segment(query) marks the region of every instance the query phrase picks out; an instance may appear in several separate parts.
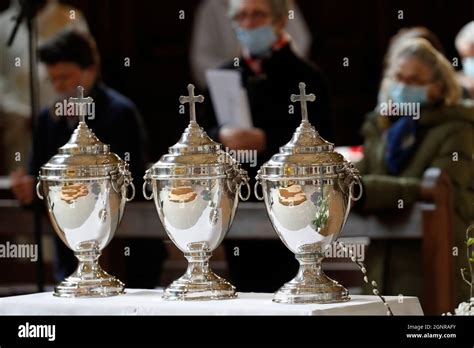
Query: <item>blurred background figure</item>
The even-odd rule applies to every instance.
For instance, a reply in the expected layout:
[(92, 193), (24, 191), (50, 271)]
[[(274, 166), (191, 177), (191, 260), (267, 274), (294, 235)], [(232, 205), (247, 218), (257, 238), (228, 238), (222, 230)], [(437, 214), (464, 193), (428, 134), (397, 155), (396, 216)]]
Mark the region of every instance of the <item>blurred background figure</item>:
[[(206, 87), (206, 79), (205, 74), (207, 70), (217, 68), (228, 62), (234, 58), (241, 56), (241, 48), (238, 40), (235, 34), (232, 21), (228, 16), (229, 10), (229, 0), (204, 0), (197, 9), (194, 21), (193, 35), (191, 45), (190, 54), (191, 68), (194, 79), (198, 86), (202, 88)], [(312, 35), (297, 4), (292, 1), (289, 5), (289, 10), (294, 11), (294, 17), (287, 21), (285, 30), (292, 38), (291, 43), (295, 52), (303, 57), (308, 58), (310, 52), (312, 41)]]
[[(332, 124), (329, 113), (329, 97), (325, 80), (319, 68), (294, 53), (291, 38), (285, 30), (288, 20), (287, 12), (291, 3), (287, 0), (231, 0), (229, 13), (242, 50), (242, 55), (238, 57), (238, 65), (235, 64), (235, 58), (223, 65), (220, 69), (237, 71), (240, 75), (243, 86), (247, 92), (252, 122), (255, 128), (250, 129), (234, 128), (219, 124), (216, 118), (216, 111), (214, 107), (210, 108), (208, 117), (216, 126), (210, 130), (210, 134), (225, 146), (235, 150), (257, 150), (260, 165), (278, 150), (282, 143), (291, 138), (294, 130), (301, 122), (298, 109), (293, 116), (289, 113), (290, 95), (298, 91), (298, 82), (305, 82), (309, 91), (317, 95), (317, 101), (308, 106), (313, 123), (324, 137), (330, 139), (332, 135)], [(212, 104), (212, 100), (208, 100), (208, 107)]]
[(464, 96), (465, 98), (474, 99), (474, 21), (471, 21), (463, 27), (456, 37), (455, 42), (456, 47), (459, 54), (462, 60), (462, 71), (458, 73), (458, 78), (463, 88)]
[[(112, 151), (129, 162), (136, 187), (141, 187), (141, 173), (145, 172), (146, 154), (146, 137), (140, 114), (133, 102), (116, 91), (106, 86), (100, 79), (100, 58), (95, 42), (90, 35), (71, 30), (64, 30), (44, 43), (39, 49), (39, 58), (45, 64), (50, 81), (58, 96), (57, 101), (62, 102), (75, 94), (78, 85), (85, 87), (85, 95), (93, 97), (95, 106), (95, 118), (86, 121), (90, 127), (101, 141), (110, 145)], [(60, 117), (55, 114), (54, 102), (43, 110), (39, 116), (39, 146), (33, 153), (28, 175), (16, 172), (12, 176), (12, 190), (23, 205), (30, 205), (34, 198), (35, 177), (43, 164), (47, 162), (69, 139), (80, 120), (76, 117)], [(162, 240), (131, 239), (128, 244), (131, 251), (125, 262), (127, 269), (127, 286), (135, 288), (153, 288), (158, 282), (161, 270), (161, 262), (166, 256)], [(77, 262), (71, 250), (55, 235), (55, 245), (57, 256), (55, 267), (57, 280), (61, 280), (70, 275), (75, 269)], [(150, 262), (150, 255), (157, 255), (152, 268), (144, 266)]]
[[(448, 171), (454, 186), (454, 243), (459, 249), (459, 255), (465, 255), (465, 230), (474, 220), (474, 168), (472, 164), (472, 146), (474, 139), (474, 105), (460, 102), (461, 89), (456, 79), (455, 71), (449, 61), (424, 38), (410, 38), (393, 41), (384, 74), (380, 93), (381, 99), (375, 111), (368, 114), (361, 131), (364, 138), (364, 159), (357, 165), (363, 176), (364, 196), (358, 207), (365, 211), (397, 210), (401, 200), (404, 207), (408, 207), (420, 199), (420, 180), (426, 168), (435, 167)], [(414, 241), (381, 241), (373, 240), (369, 248), (367, 264), (371, 277), (376, 280), (386, 294), (412, 294), (421, 296), (421, 244)], [(459, 271), (466, 260), (458, 256), (454, 272), (457, 277), (458, 300), (466, 299), (467, 289), (460, 280)], [(385, 114), (403, 105), (420, 106), (420, 113), (402, 111), (397, 115)]]
[[(291, 94), (298, 93), (299, 82), (306, 82), (308, 93), (314, 93), (317, 97), (317, 101), (308, 106), (311, 121), (323, 136), (330, 139), (332, 135), (332, 126), (329, 114), (329, 97), (325, 81), (319, 69), (295, 53), (291, 38), (285, 30), (288, 23), (288, 13), (291, 3), (286, 0), (230, 0), (228, 15), (240, 44), (242, 53), (236, 66), (234, 57), (220, 69), (238, 72), (247, 95), (253, 128), (247, 129), (220, 124), (216, 118), (217, 111), (212, 106), (212, 100), (208, 100), (209, 112), (208, 116), (210, 136), (232, 150), (254, 151), (257, 155), (256, 165), (243, 164), (253, 182), (258, 168), (274, 154), (278, 152), (280, 147), (290, 140), (294, 131), (301, 122), (299, 105), (295, 106), (294, 114), (290, 114), (289, 110)], [(254, 291), (271, 292), (277, 290), (283, 280), (290, 280), (297, 273), (297, 263), (293, 254), (283, 248), (280, 241), (260, 241), (256, 239), (246, 241), (226, 240), (225, 245), (229, 262), (229, 269), (232, 280), (241, 291)], [(263, 249), (273, 258), (259, 258)], [(258, 257), (259, 263), (254, 262)], [(263, 279), (262, 274), (267, 274)]]
[[(0, 14), (0, 139), (0, 146), (4, 164), (4, 168), (0, 168), (0, 175), (4, 175), (15, 169), (25, 170), (27, 166), (27, 161), (31, 143), (31, 110), (30, 101), (29, 76), (28, 32), (26, 22), (21, 23), (12, 46), (7, 47), (7, 42), (15, 24), (15, 18), (20, 12), (19, 0), (11, 0), (9, 9)], [(41, 7), (36, 17), (38, 30), (38, 43), (40, 44), (62, 30), (69, 27), (84, 32), (88, 32), (88, 26), (80, 11), (68, 5), (61, 4), (54, 0), (38, 0)], [(55, 98), (55, 91), (47, 80), (48, 76), (44, 66), (39, 64), (39, 101), (41, 109), (46, 106)]]
[[(390, 40), (388, 49), (384, 59), (384, 69), (387, 69), (389, 64), (394, 59), (393, 56), (401, 43), (409, 39), (420, 38), (427, 40), (437, 51), (444, 55), (445, 52), (440, 40), (432, 31), (427, 28), (422, 26), (406, 28), (400, 29)], [(390, 96), (388, 94), (391, 82), (391, 77), (383, 75), (382, 78), (381, 88), (379, 89), (378, 102), (379, 104), (387, 101)]]

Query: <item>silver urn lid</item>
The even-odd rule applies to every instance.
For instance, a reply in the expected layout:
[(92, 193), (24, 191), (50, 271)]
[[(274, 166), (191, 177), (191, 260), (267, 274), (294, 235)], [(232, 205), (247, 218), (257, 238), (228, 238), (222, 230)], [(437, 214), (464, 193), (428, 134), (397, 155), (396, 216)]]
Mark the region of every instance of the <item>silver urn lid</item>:
[(247, 172), (240, 168), (240, 163), (233, 158), (230, 154), (223, 150), (222, 145), (212, 140), (196, 121), (195, 102), (201, 103), (205, 100), (202, 95), (195, 96), (194, 91), (194, 86), (190, 84), (188, 87), (189, 96), (180, 96), (180, 104), (190, 103), (190, 122), (178, 142), (170, 148), (168, 154), (163, 155), (160, 160), (153, 165), (145, 174), (145, 180), (194, 179), (210, 179), (225, 178), (234, 180), (238, 183), (248, 181)]
[(350, 165), (341, 154), (334, 151), (334, 145), (321, 137), (315, 128), (308, 120), (307, 103), (309, 101), (313, 102), (317, 97), (313, 94), (306, 95), (306, 85), (303, 83), (299, 83), (300, 95), (291, 95), (291, 102), (301, 102), (302, 122), (293, 135), (292, 139), (285, 145), (281, 147), (279, 153), (273, 155), (271, 159), (262, 166), (258, 172), (257, 180), (302, 179), (320, 178), (322, 176), (332, 175), (340, 172)]
[(128, 170), (128, 164), (117, 155), (110, 151), (109, 145), (102, 143), (87, 125), (85, 121), (86, 109), (86, 104), (94, 103), (91, 97), (83, 98), (84, 88), (78, 86), (78, 98), (69, 98), (69, 104), (73, 104), (77, 113), (75, 116), (81, 117), (79, 123), (69, 140), (65, 145), (58, 149), (58, 153), (51, 158), (48, 162), (41, 167), (40, 174), (40, 180), (54, 180), (63, 181), (79, 179), (97, 179), (109, 177), (115, 174), (121, 174), (121, 178), (131, 182), (131, 176)]

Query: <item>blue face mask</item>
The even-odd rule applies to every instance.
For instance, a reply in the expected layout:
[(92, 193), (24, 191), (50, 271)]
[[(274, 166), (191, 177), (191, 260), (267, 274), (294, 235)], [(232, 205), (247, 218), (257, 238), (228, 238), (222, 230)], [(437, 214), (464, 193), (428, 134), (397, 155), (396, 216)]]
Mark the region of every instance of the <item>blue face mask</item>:
[(270, 50), (273, 44), (277, 39), (277, 37), (273, 29), (270, 25), (263, 26), (253, 29), (245, 29), (240, 27), (236, 29), (236, 34), (239, 41), (243, 47), (247, 48), (252, 56), (258, 56), (263, 54)]
[(417, 86), (407, 85), (403, 83), (396, 83), (391, 86), (390, 92), (390, 96), (394, 102), (399, 103), (418, 103), (422, 105), (428, 103), (428, 98), (427, 87), (421, 86)]
[(463, 59), (463, 72), (464, 72), (466, 76), (473, 78), (474, 78), (474, 56), (472, 56)]

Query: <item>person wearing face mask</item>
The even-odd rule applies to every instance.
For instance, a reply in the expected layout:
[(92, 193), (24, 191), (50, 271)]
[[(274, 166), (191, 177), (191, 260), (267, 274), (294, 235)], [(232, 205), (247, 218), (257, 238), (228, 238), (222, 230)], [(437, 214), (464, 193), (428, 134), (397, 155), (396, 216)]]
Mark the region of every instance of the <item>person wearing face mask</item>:
[[(416, 26), (414, 27), (402, 28), (390, 39), (389, 46), (385, 55), (384, 60), (384, 69), (386, 69), (390, 61), (392, 56), (397, 48), (401, 42), (411, 39), (418, 38), (422, 38), (426, 40), (439, 52), (445, 56), (445, 51), (443, 46), (441, 42), (437, 36), (430, 30), (426, 27), (422, 26)], [(383, 95), (379, 95), (378, 99), (382, 101), (387, 98)], [(380, 93), (384, 93), (387, 91), (384, 89), (380, 89)]]
[[(76, 97), (77, 85), (85, 88), (85, 96), (93, 97), (95, 108), (94, 115), (86, 120), (88, 125), (102, 142), (110, 145), (112, 151), (128, 161), (133, 175), (135, 186), (140, 188), (141, 174), (146, 170), (146, 135), (140, 114), (133, 102), (103, 83), (100, 78), (100, 57), (94, 40), (90, 35), (67, 28), (42, 44), (39, 49), (39, 59), (45, 64), (49, 79), (58, 97), (50, 106), (42, 110), (38, 118), (38, 127), (39, 145), (32, 155), (28, 174), (15, 172), (12, 176), (12, 190), (16, 197), (26, 207), (33, 202), (35, 178), (38, 174), (41, 166), (57, 153), (57, 149), (66, 144), (79, 121), (78, 117), (61, 117), (56, 114), (56, 105), (71, 97)], [(162, 240), (130, 239), (127, 245), (131, 248), (130, 256), (124, 259), (128, 274), (124, 277), (128, 287), (143, 288), (152, 288), (157, 284), (166, 252)], [(56, 235), (55, 238), (56, 259), (55, 264), (55, 278), (61, 280), (70, 275), (75, 269), (77, 261), (73, 254)], [(145, 259), (145, 255), (156, 255), (157, 260), (153, 262), (155, 268), (142, 267), (151, 260)]]
[[(299, 57), (292, 49), (291, 38), (284, 30), (288, 20), (291, 3), (287, 0), (230, 0), (230, 14), (236, 35), (242, 47), (243, 55), (238, 58), (238, 66), (233, 61), (221, 68), (236, 70), (241, 74), (243, 86), (247, 92), (254, 129), (231, 128), (225, 125), (217, 125), (211, 99), (206, 97), (208, 125), (203, 123), (210, 136), (232, 150), (253, 150), (257, 152), (257, 165), (252, 167), (244, 162), (243, 167), (248, 170), (252, 186), (258, 168), (274, 154), (278, 152), (280, 147), (290, 140), (294, 131), (301, 122), (300, 109), (296, 104), (294, 114), (289, 114), (290, 98), (291, 94), (298, 94), (298, 86), (301, 81), (306, 83), (308, 93), (314, 93), (317, 99), (315, 103), (308, 103), (309, 119), (323, 137), (329, 140), (333, 139), (331, 121), (329, 117), (329, 98), (325, 82), (318, 68)], [(269, 292), (276, 291), (281, 285), (282, 279), (291, 279), (297, 271), (298, 265), (293, 254), (282, 246), (280, 241), (238, 240), (227, 239), (224, 243), (227, 251), (230, 275), (235, 286), (241, 291), (254, 291)], [(261, 257), (263, 251), (272, 257)], [(235, 254), (236, 247), (239, 251), (239, 256)]]
[[(356, 165), (363, 177), (364, 196), (355, 208), (368, 212), (392, 209), (396, 213), (401, 199), (405, 208), (419, 200), (421, 192), (420, 181), (426, 169), (437, 166), (449, 173), (454, 187), (454, 242), (461, 256), (466, 254), (465, 235), (467, 227), (474, 222), (474, 169), (471, 159), (474, 141), (474, 105), (460, 100), (461, 92), (453, 67), (426, 39), (414, 38), (396, 42), (384, 72), (377, 108), (367, 116), (361, 132), (364, 138), (364, 159)], [(421, 269), (420, 245), (415, 242), (401, 241), (372, 241), (369, 249), (367, 263), (371, 278), (376, 280), (386, 295), (407, 294), (421, 296)], [(463, 258), (459, 257), (453, 270), (456, 275), (457, 295), (459, 301), (465, 301), (468, 291), (459, 275), (459, 269), (465, 267)], [(453, 154), (457, 155), (453, 161)]]
[(471, 21), (463, 27), (457, 36), (455, 42), (456, 47), (461, 57), (462, 61), (462, 71), (458, 74), (458, 78), (460, 83), (463, 88), (465, 98), (474, 99), (474, 21)]
[[(203, 0), (196, 11), (192, 33), (193, 31), (190, 53), (190, 61), (193, 78), (199, 88), (205, 88), (206, 84), (206, 70), (219, 67), (227, 62), (240, 55), (241, 48), (232, 25), (232, 21), (227, 14), (229, 10), (229, 0)], [(300, 57), (309, 57), (311, 47), (312, 39), (311, 33), (308, 26), (296, 1), (291, 1), (291, 8), (294, 12), (294, 18), (286, 24), (285, 30), (292, 36), (292, 44), (295, 51)]]
[[(257, 149), (259, 156), (260, 164), (278, 149), (283, 139), (290, 138), (293, 130), (298, 124), (298, 117), (290, 117), (288, 110), (290, 95), (298, 91), (298, 82), (306, 82), (307, 90), (317, 95), (317, 101), (308, 106), (313, 123), (321, 134), (328, 139), (332, 139), (332, 125), (329, 115), (329, 98), (326, 84), (321, 72), (317, 67), (301, 58), (295, 53), (291, 43), (292, 39), (284, 29), (287, 25), (290, 8), (290, 0), (229, 0), (229, 15), (232, 21), (237, 38), (242, 48), (242, 56), (237, 58), (239, 63), (236, 67), (235, 59), (220, 68), (238, 70), (242, 76), (243, 86), (247, 91), (252, 119), (255, 128), (248, 130), (222, 126), (213, 128), (210, 133), (216, 137), (223, 145), (233, 149)], [(210, 98), (208, 98), (208, 118), (215, 124), (215, 115)]]

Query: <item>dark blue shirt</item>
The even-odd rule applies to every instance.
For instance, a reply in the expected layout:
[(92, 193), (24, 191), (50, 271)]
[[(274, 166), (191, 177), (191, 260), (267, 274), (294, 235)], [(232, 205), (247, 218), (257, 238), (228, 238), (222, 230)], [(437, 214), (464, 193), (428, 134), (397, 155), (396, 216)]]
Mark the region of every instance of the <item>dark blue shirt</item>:
[[(129, 164), (136, 187), (141, 184), (145, 169), (145, 152), (146, 136), (141, 117), (135, 105), (126, 97), (101, 83), (97, 83), (90, 93), (90, 97), (94, 98), (95, 108), (95, 116), (93, 120), (86, 119), (87, 124), (102, 142), (110, 145), (110, 149), (123, 159), (128, 152), (129, 156)], [(43, 109), (39, 116), (38, 123), (38, 146), (35, 150), (30, 162), (29, 170), (31, 175), (37, 176), (41, 166), (57, 153), (59, 147), (67, 143), (78, 122), (71, 122), (71, 118), (56, 116), (54, 107)]]

